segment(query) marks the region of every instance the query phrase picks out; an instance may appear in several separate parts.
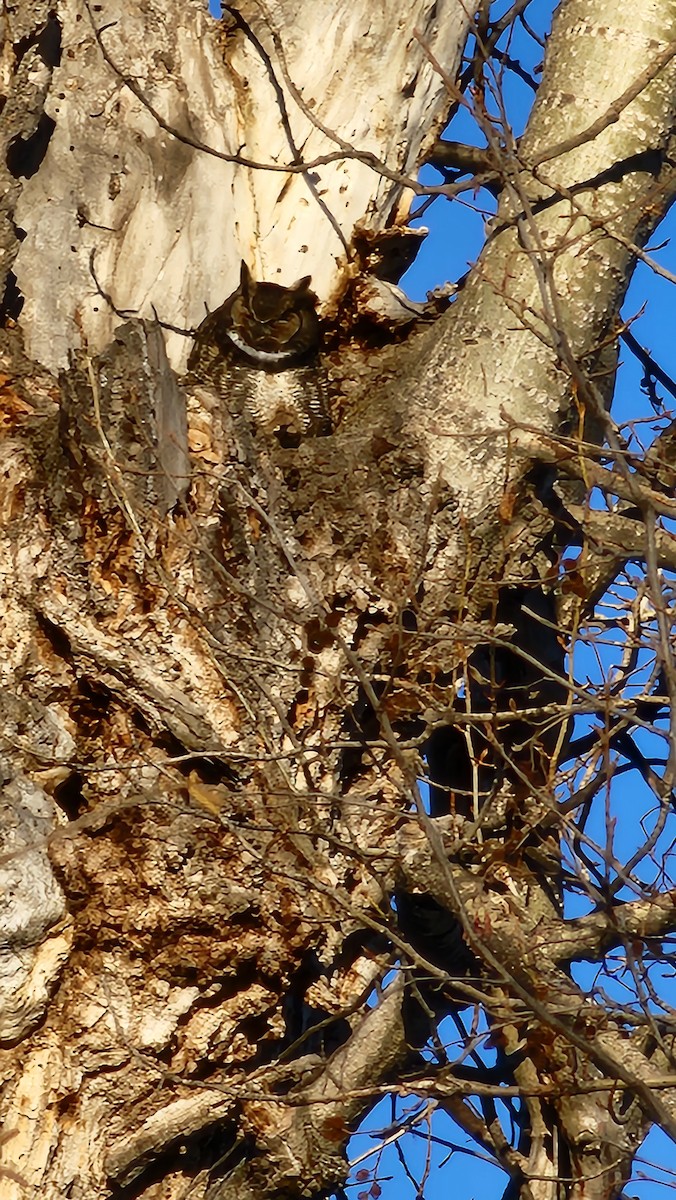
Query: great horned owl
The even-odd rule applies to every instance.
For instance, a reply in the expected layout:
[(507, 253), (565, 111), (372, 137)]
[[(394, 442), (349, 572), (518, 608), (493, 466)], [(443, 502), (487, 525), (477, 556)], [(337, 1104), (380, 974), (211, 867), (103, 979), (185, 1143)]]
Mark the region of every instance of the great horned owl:
[(198, 328), (187, 367), (198, 380), (215, 385), (225, 401), (241, 402), (258, 426), (269, 432), (283, 431), (291, 438), (306, 434), (318, 436), (330, 432), (325, 377), (318, 360), (320, 328), (315, 306), (317, 298), (310, 289), (310, 276), (305, 276), (288, 288), (276, 284), (256, 282), (243, 260), (239, 287), (221, 306), (208, 315)]

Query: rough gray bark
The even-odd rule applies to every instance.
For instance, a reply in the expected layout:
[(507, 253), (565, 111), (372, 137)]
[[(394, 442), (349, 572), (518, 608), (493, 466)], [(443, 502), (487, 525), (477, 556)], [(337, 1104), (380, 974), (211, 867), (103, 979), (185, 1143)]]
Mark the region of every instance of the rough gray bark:
[[(676, 1088), (664, 1085), (671, 1045), (618, 1023), (571, 982), (570, 959), (617, 943), (620, 905), (576, 923), (561, 919), (553, 773), (539, 761), (508, 772), (486, 809), (428, 818), (417, 789), (426, 735), (459, 715), (453, 683), (494, 633), (498, 592), (552, 579), (552, 487), (537, 490), (529, 471), (562, 433), (599, 437), (616, 319), (638, 249), (674, 196), (669, 144), (676, 105), (675, 0), (621, 17), (613, 0), (560, 6), (534, 111), (520, 147), (501, 147), (505, 187), (485, 250), (453, 306), (440, 317), (385, 328), (364, 243), (386, 264), (407, 243), (405, 181), (438, 133), (449, 99), (441, 73), (454, 77), (469, 21), (458, 5), (422, 3), (388, 4), (245, 5), (219, 28), (198, 4), (90, 7), (69, 0), (48, 12), (25, 5), (6, 17), (4, 146), (10, 157), (2, 245), (25, 299), (18, 326), (2, 333), (4, 388), (1, 710), (7, 828), (3, 858), (17, 911), (5, 916), (0, 1068), (5, 1195), (61, 1196), (242, 1197), (319, 1195), (342, 1183), (350, 1123), (408, 1067), (410, 1088), (424, 1088), (495, 1153), (526, 1199), (616, 1197), (649, 1120), (676, 1131)], [(412, 1061), (402, 1017), (402, 975), (367, 1003), (402, 943), (389, 903), (396, 887), (433, 897), (455, 915), (481, 968), (456, 988), (482, 1001), (509, 1054), (530, 1115), (528, 1137), (517, 1149), (475, 1123), (460, 1075)], [(215, 378), (170, 374), (185, 365), (190, 339), (174, 330), (163, 354), (151, 313), (186, 331), (235, 289), (242, 256), (260, 279), (288, 284), (311, 272), (327, 343), (318, 370), (330, 396), (331, 432), (291, 439), (276, 415), (287, 380), (226, 360)], [(348, 1024), (349, 1037), (326, 1060), (327, 1043), (289, 1046), (288, 999), (303, 977), (300, 1001)], [(646, 912), (627, 906), (625, 932), (671, 930), (668, 894)], [(413, 947), (414, 964), (442, 980), (445, 973)], [(636, 91), (616, 112), (619, 76)], [(539, 625), (540, 662), (556, 637)], [(560, 687), (549, 718), (566, 723)], [(255, 405), (265, 389), (270, 420)]]

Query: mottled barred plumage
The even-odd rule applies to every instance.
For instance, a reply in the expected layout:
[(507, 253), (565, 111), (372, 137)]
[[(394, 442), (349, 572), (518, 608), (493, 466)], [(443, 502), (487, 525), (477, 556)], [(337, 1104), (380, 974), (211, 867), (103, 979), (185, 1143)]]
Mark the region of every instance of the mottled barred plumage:
[(225, 399), (229, 399), (248, 412), (261, 427), (269, 432), (286, 430), (292, 435), (330, 433), (325, 375), (318, 361), (320, 330), (315, 306), (316, 298), (309, 287), (310, 277), (305, 276), (288, 289), (275, 284), (255, 282), (243, 261), (239, 288), (199, 326), (188, 364), (189, 370), (202, 382), (211, 383)]

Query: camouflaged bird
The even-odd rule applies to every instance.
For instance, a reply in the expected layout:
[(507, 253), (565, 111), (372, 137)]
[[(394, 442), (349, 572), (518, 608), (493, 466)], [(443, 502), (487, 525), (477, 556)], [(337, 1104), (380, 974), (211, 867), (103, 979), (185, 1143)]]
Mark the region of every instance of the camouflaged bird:
[(316, 436), (330, 432), (325, 375), (319, 364), (320, 327), (316, 309), (316, 297), (309, 287), (311, 276), (305, 276), (288, 288), (276, 284), (256, 282), (243, 260), (239, 288), (199, 325), (187, 367), (199, 381), (214, 385), (223, 399), (241, 401), (258, 425), (269, 432), (285, 431), (290, 438), (308, 434)]

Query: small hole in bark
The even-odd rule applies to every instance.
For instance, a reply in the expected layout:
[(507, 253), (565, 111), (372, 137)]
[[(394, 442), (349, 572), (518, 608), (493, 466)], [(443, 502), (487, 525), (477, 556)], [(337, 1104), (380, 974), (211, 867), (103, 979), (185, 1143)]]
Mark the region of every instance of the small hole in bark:
[(279, 443), (282, 448), (289, 449), (295, 449), (300, 445), (301, 439), (301, 435), (296, 431), (286, 426), (282, 426), (274, 431), (276, 437)]
[(213, 786), (223, 783), (228, 784), (237, 782), (238, 774), (217, 758), (212, 758), (208, 756), (196, 755), (195, 757), (187, 758), (182, 762), (176, 764), (176, 768), (187, 778), (191, 774), (197, 775), (202, 782), (208, 785)]
[(36, 613), (36, 620), (39, 627), (48, 640), (54, 653), (67, 662), (72, 662), (72, 651), (70, 642), (68, 637), (62, 629), (40, 613)]
[(132, 720), (135, 727), (145, 734), (150, 734), (151, 730), (149, 723), (143, 715), (140, 712), (136, 711), (132, 715)]
[(78, 681), (78, 687), (80, 695), (86, 702), (91, 712), (104, 713), (109, 713), (112, 696), (109, 689), (99, 680), (82, 675)]
[(4, 294), (0, 303), (0, 325), (5, 326), (8, 320), (17, 320), (21, 312), (24, 302), (24, 298), (18, 287), (15, 274), (10, 270), (6, 277)]
[(301, 483), (301, 477), (300, 472), (295, 468), (286, 471), (284, 476), (287, 487), (289, 491), (293, 491), (297, 490)]
[(31, 48), (35, 47), (44, 64), (52, 69), (60, 64), (61, 56), (61, 26), (56, 16), (55, 11), (51, 11), (46, 22), (38, 32), (33, 32), (18, 41), (14, 46), (15, 59), (16, 65), (20, 63)]
[(11, 174), (16, 178), (30, 178), (36, 174), (44, 158), (53, 132), (55, 128), (55, 121), (44, 113), (40, 117), (37, 127), (34, 133), (25, 139), (19, 135), (11, 140), (8, 147), (6, 157), (7, 166)]
[(82, 790), (83, 776), (75, 770), (60, 784), (54, 790), (54, 800), (61, 810), (70, 821), (76, 820), (87, 807), (83, 797)]
[(327, 630), (323, 621), (317, 618), (311, 618), (306, 625), (306, 633), (308, 649), (314, 653), (319, 653), (320, 651), (333, 643), (333, 639)]
[(55, 12), (51, 11), (47, 21), (37, 37), (36, 44), (37, 49), (45, 65), (53, 69), (59, 66), (61, 61), (61, 47), (62, 43), (61, 32), (61, 25), (56, 16)]
[(402, 628), (408, 632), (416, 632), (418, 627), (417, 615), (413, 609), (409, 608), (403, 610), (401, 616)]

